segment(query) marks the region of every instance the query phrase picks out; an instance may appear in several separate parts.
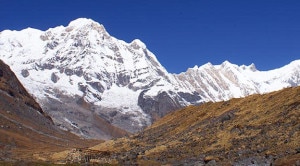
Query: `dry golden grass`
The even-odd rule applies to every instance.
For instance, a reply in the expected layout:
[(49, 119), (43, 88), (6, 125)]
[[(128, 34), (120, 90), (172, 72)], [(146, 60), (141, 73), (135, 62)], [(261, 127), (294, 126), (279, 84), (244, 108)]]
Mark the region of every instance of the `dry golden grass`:
[[(222, 164), (228, 164), (239, 161), (246, 158), (258, 156), (266, 160), (268, 156), (276, 156), (272, 162), (277, 163), (283, 163), (289, 161), (294, 162), (300, 160), (298, 153), (300, 146), (300, 87), (286, 89), (263, 95), (254, 95), (244, 98), (214, 103), (206, 103), (199, 106), (190, 106), (171, 113), (160, 119), (151, 126), (139, 133), (129, 137), (107, 142), (96, 146), (98, 150), (100, 149), (110, 151), (116, 154), (120, 159), (129, 153), (138, 154), (136, 158), (130, 158), (129, 162), (135, 162), (141, 164), (149, 165), (158, 163), (163, 164), (183, 162), (190, 161), (195, 158), (204, 160), (206, 156), (212, 156)], [(120, 164), (124, 163), (124, 160), (119, 160)]]
[(145, 151), (145, 156), (148, 156), (153, 154), (163, 152), (161, 151), (166, 151), (167, 149), (168, 148), (164, 145), (160, 145), (158, 146), (157, 146), (151, 149)]

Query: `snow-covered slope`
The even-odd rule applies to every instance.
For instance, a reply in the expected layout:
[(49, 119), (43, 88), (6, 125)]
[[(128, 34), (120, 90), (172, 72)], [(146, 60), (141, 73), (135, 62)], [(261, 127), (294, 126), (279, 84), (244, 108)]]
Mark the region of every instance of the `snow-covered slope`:
[(253, 94), (261, 94), (274, 91), (279, 90), (283, 88), (300, 85), (300, 60), (296, 60), (285, 66), (280, 68), (268, 71), (258, 71), (253, 63), (249, 66), (241, 65), (243, 66), (238, 66), (227, 61), (224, 62), (220, 65), (213, 65), (209, 63), (199, 67), (196, 66), (187, 70), (186, 72), (175, 75), (176, 78), (181, 82), (183, 87), (188, 88), (199, 93), (201, 97), (204, 101), (218, 101), (227, 100), (232, 98), (236, 98), (243, 97)]
[(246, 66), (239, 66), (225, 62), (220, 65), (213, 65), (209, 63), (202, 66), (189, 69), (184, 73), (178, 74), (171, 74), (159, 63), (154, 54), (149, 51), (144, 43), (137, 39), (130, 43), (114, 38), (105, 30), (104, 26), (90, 19), (81, 18), (70, 22), (67, 27), (61, 26), (42, 31), (30, 28), (19, 31), (7, 30), (0, 32), (0, 58), (11, 67), (25, 87), (37, 100), (42, 107), (60, 127), (85, 137), (94, 138), (109, 139), (114, 135), (108, 128), (109, 124), (131, 132), (135, 132), (150, 124), (154, 120), (178, 108), (192, 104), (197, 104), (207, 101), (214, 101), (227, 100), (233, 97), (241, 97), (256, 93), (263, 93), (291, 86), (299, 85), (299, 66), (300, 62), (296, 61), (282, 68), (270, 71), (261, 72), (256, 70), (254, 65)]
[[(44, 31), (29, 28), (21, 31), (14, 31), (6, 30), (0, 33), (0, 58), (9, 64), (29, 92), (34, 95), (42, 106), (53, 118), (55, 123), (66, 129), (71, 130), (79, 134), (89, 137), (109, 138), (109, 135), (104, 136), (103, 132), (97, 131), (95, 128), (94, 116), (99, 116), (114, 125), (131, 132), (135, 132), (148, 125), (158, 116), (161, 116), (173, 109), (200, 101), (200, 98), (189, 100), (179, 96), (185, 93), (185, 96), (194, 96), (193, 92), (186, 89), (180, 88), (174, 76), (169, 74), (161, 65), (156, 58), (146, 47), (146, 45), (137, 39), (129, 43), (117, 39), (109, 35), (103, 26), (96, 22), (90, 19), (81, 18), (71, 22), (67, 27), (61, 26)], [(163, 101), (165, 105), (162, 106)]]

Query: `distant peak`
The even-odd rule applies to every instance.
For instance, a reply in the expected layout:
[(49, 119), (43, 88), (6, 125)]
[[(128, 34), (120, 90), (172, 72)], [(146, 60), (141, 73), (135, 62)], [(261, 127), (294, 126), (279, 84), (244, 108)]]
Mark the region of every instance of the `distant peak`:
[(87, 18), (79, 18), (77, 19), (76, 19), (70, 22), (68, 26), (74, 26), (79, 27), (87, 25), (95, 24), (99, 24), (100, 25), (99, 23), (91, 19)]
[(212, 63), (210, 62), (207, 63), (199, 67), (198, 68), (198, 69), (203, 68), (209, 69), (214, 67)]
[(107, 33), (107, 35), (109, 35), (106, 30), (104, 26), (101, 24), (91, 19), (87, 18), (78, 18), (78, 19), (71, 21), (67, 27), (66, 31), (70, 31), (74, 29), (81, 29), (85, 28), (83, 29), (90, 31), (88, 30), (94, 29), (92, 30), (96, 30), (100, 33)]
[(233, 64), (231, 63), (227, 60), (226, 60), (220, 65), (223, 67), (228, 66)]
[(250, 66), (249, 64), (249, 69), (252, 71), (257, 71), (256, 67), (254, 63), (253, 62)]
[(242, 65), (239, 67), (244, 70), (249, 70), (254, 72), (257, 71), (256, 67), (254, 63), (252, 63), (248, 66), (244, 65)]
[(210, 62), (207, 63), (202, 66), (206, 67), (204, 66), (208, 67), (212, 67), (214, 65)]

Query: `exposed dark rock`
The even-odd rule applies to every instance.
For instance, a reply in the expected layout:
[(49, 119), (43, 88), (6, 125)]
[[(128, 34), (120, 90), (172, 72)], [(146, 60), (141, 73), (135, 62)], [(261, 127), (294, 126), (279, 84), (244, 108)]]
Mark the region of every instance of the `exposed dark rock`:
[(36, 62), (36, 66), (39, 68), (41, 69), (39, 70), (45, 70), (46, 69), (50, 70), (54, 68), (54, 65), (50, 64), (51, 63), (37, 64)]
[(47, 47), (51, 49), (54, 49), (58, 44), (58, 42), (54, 41), (53, 42), (47, 43)]
[(24, 78), (28, 77), (29, 75), (29, 71), (27, 70), (22, 70), (21, 73)]
[(137, 49), (137, 51), (140, 47), (136, 42), (132, 42), (130, 46), (134, 49)]
[(174, 110), (178, 109), (182, 107), (178, 101), (173, 99), (173, 98), (168, 94), (173, 92), (166, 93), (168, 92), (162, 92), (160, 93), (156, 96), (152, 98), (152, 97), (145, 96), (145, 93), (148, 91), (146, 90), (140, 93), (138, 100), (138, 104), (142, 109), (145, 113), (150, 114), (153, 119), (154, 120), (161, 117)]
[(125, 86), (129, 84), (130, 82), (130, 76), (125, 74), (121, 74), (123, 73), (117, 75), (118, 84), (123, 85), (121, 86)]
[(149, 114), (152, 110), (157, 110), (157, 101), (156, 101), (152, 98), (144, 96), (145, 94), (148, 90), (145, 90), (141, 92), (138, 98), (138, 104), (142, 109), (145, 113)]
[(46, 69), (50, 70), (54, 68), (54, 66), (55, 65), (46, 63), (42, 65), (42, 70)]
[(206, 166), (218, 166), (218, 165), (216, 161), (217, 160), (212, 160), (208, 162), (207, 162)]
[(75, 47), (82, 47), (82, 45), (81, 40), (75, 40), (75, 41), (72, 45)]
[[(124, 63), (123, 58), (119, 57), (115, 59), (117, 60), (116, 61), (120, 63)], [(118, 53), (120, 54), (119, 51)]]
[(84, 94), (86, 92), (87, 86), (82, 84), (83, 83), (78, 83), (78, 86), (79, 90), (83, 92)]
[(48, 40), (48, 36), (46, 35), (41, 35), (40, 38), (43, 42), (44, 41)]
[(100, 102), (102, 100), (101, 96), (98, 94), (94, 94), (93, 92), (93, 96), (99, 100)]
[(58, 76), (54, 73), (52, 73), (51, 76), (51, 80), (55, 83), (60, 79), (59, 76)]
[(244, 158), (240, 160), (235, 162), (236, 163), (233, 163), (234, 166), (247, 165), (272, 165), (273, 161), (273, 158), (270, 158), (268, 159), (264, 157), (260, 156), (252, 156), (250, 157)]
[(75, 69), (74, 73), (79, 77), (83, 76), (83, 72), (82, 68), (78, 68), (76, 69)]
[(111, 111), (109, 114), (109, 116), (113, 117), (117, 115), (118, 112), (116, 111)]
[(105, 92), (104, 91), (104, 88), (101, 84), (100, 82), (87, 82), (87, 84), (92, 85), (90, 86), (101, 93)]
[[(158, 82), (159, 82), (160, 79), (155, 79), (157, 80), (154, 80), (148, 84), (144, 86), (136, 87), (134, 87), (132, 83), (129, 83), (128, 86), (129, 88), (135, 91), (142, 89), (146, 89), (147, 92), (147, 89), (151, 88), (153, 86)], [(145, 80), (143, 80), (139, 79), (139, 80), (136, 81), (138, 82), (145, 82)]]
[(0, 77), (3, 77), (3, 70), (0, 69)]
[(110, 46), (110, 49), (114, 51), (115, 52), (119, 51), (119, 49), (117, 45), (114, 44)]
[(66, 75), (70, 76), (74, 74), (74, 71), (71, 69), (67, 69), (69, 68), (65, 69), (65, 71), (64, 71)]
[(166, 93), (168, 92), (163, 92), (159, 94), (158, 93), (157, 100), (159, 105), (158, 106), (160, 113), (160, 117), (164, 116), (165, 115), (170, 112), (182, 107), (178, 101), (173, 99), (172, 98), (172, 97), (168, 94), (173, 92)]
[(87, 73), (83, 73), (83, 76), (86, 81), (91, 81), (92, 80), (91, 76)]
[(184, 99), (192, 104), (197, 104), (201, 98), (202, 97), (200, 97), (198, 92), (194, 92), (193, 94), (182, 92), (178, 92), (178, 95)]
[(61, 74), (64, 73), (64, 68), (59, 68), (59, 71)]

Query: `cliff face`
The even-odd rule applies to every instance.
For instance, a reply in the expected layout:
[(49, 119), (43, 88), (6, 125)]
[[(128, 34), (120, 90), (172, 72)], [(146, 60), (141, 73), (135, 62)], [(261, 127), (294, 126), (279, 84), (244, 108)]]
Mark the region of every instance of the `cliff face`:
[(50, 121), (49, 122), (53, 123), (52, 119), (44, 112), (40, 106), (26, 90), (11, 70), (9, 66), (5, 64), (1, 59), (0, 61), (0, 85), (1, 95), (7, 95), (14, 99), (16, 102), (13, 104), (17, 104), (16, 105), (20, 103), (24, 104), (32, 109), (37, 111)]
[(0, 60), (0, 161), (31, 160), (37, 160), (32, 154), (37, 154), (63, 150), (72, 147), (82, 147), (92, 145), (94, 141), (85, 141), (74, 135), (69, 132), (63, 131), (53, 124), (52, 119), (43, 111), (39, 105), (28, 93), (20, 83), (13, 72), (11, 71), (9, 67)]

